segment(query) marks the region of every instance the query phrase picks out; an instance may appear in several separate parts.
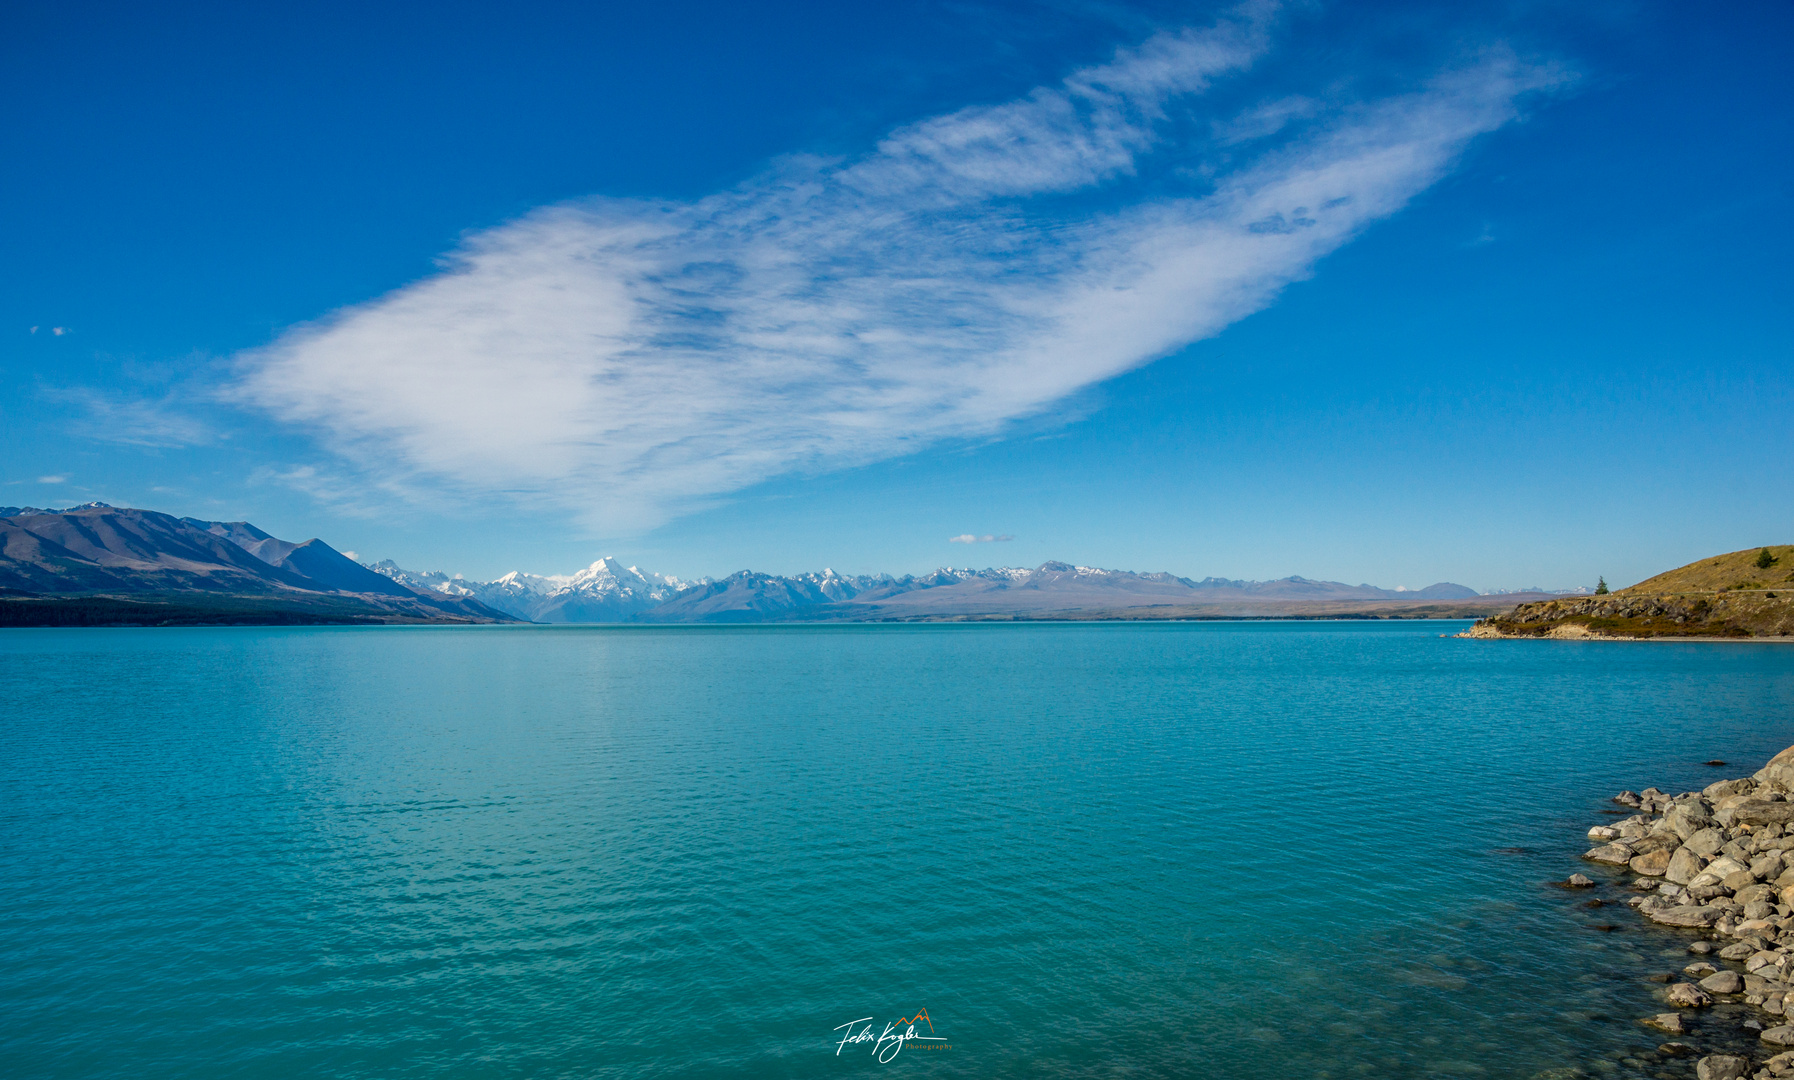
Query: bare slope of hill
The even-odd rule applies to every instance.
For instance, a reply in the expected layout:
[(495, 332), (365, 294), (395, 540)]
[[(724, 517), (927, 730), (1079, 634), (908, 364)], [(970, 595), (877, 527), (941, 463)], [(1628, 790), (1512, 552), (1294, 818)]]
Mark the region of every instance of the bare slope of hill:
[(1703, 559), (1608, 594), (1521, 604), (1510, 612), (1480, 621), (1468, 634), (1473, 637), (1632, 638), (1782, 638), (1794, 636), (1794, 544), (1748, 549)]
[[(423, 596), (359, 565), (316, 538), (298, 544), (279, 540), (243, 522), (227, 523), (182, 519), (152, 511), (92, 504), (60, 511), (0, 507), (0, 588), (10, 592), (0, 609), (0, 624), (54, 625), (56, 605), (85, 601), (68, 608), (67, 619), (84, 625), (110, 611), (121, 621), (255, 621), (258, 610), (270, 621), (347, 620), (509, 621), (509, 617), (467, 598)], [(111, 597), (117, 604), (99, 604), (97, 597)]]

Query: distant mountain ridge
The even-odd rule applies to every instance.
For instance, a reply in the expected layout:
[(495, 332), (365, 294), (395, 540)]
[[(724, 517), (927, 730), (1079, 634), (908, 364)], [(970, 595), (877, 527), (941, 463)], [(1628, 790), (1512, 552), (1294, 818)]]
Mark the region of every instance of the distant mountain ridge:
[(1467, 600), (1480, 595), (1465, 586), (1442, 582), (1420, 590), (1394, 590), (1293, 577), (1266, 582), (1211, 578), (1193, 580), (1166, 573), (1141, 573), (1049, 562), (1035, 568), (941, 568), (924, 575), (843, 575), (831, 570), (787, 576), (744, 570), (721, 579), (688, 581), (647, 573), (606, 557), (576, 575), (544, 577), (513, 572), (491, 582), (475, 582), (438, 572), (422, 573), (406, 570), (387, 559), (367, 567), (415, 590), (469, 596), (516, 617), (541, 622), (743, 623), (768, 621), (902, 619), (1260, 603)]

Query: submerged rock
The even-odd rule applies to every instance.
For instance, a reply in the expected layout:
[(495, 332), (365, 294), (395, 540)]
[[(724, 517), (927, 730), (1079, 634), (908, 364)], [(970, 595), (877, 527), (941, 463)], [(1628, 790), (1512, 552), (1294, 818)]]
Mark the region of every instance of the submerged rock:
[(1696, 1067), (1697, 1080), (1740, 1080), (1748, 1074), (1750, 1063), (1748, 1058), (1731, 1055), (1712, 1055), (1698, 1060)]
[(1681, 1015), (1675, 1012), (1668, 1012), (1655, 1015), (1642, 1021), (1647, 1025), (1658, 1028), (1672, 1034), (1684, 1034), (1685, 1028)]

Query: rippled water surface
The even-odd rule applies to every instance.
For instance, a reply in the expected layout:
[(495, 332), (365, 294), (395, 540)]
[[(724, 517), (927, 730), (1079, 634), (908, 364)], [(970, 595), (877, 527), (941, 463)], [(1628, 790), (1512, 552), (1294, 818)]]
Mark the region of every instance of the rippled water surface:
[[(931, 1076), (1522, 1077), (1568, 1064), (1613, 1077), (1693, 1074), (1640, 1053), (1659, 1043), (1634, 1020), (1658, 1009), (1641, 971), (1683, 964), (1682, 939), (1543, 884), (1577, 869), (1582, 835), (1621, 786), (1683, 790), (1749, 771), (1794, 740), (1794, 646), (1473, 641), (1441, 638), (1459, 625), (1346, 623), (735, 628), (409, 628), (0, 631), (0, 1071), (12, 1077), (468, 1077)], [(866, 1042), (838, 1049), (839, 1024), (916, 1017), (924, 1036), (881, 1065)]]

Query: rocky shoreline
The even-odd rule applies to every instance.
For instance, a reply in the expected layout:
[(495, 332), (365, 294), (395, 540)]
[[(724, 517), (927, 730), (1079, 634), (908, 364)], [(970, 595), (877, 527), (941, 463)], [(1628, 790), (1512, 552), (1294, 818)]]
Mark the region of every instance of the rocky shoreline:
[[(1704, 1011), (1731, 1004), (1744, 1006), (1738, 1030), (1725, 1033), (1728, 1053), (1709, 1053), (1695, 1061), (1698, 1080), (1769, 1080), (1794, 1076), (1794, 747), (1789, 747), (1751, 777), (1718, 781), (1701, 790), (1672, 796), (1652, 788), (1616, 795), (1614, 801), (1639, 812), (1622, 820), (1591, 827), (1587, 837), (1600, 843), (1582, 858), (1633, 878), (1615, 880), (1636, 893), (1624, 902), (1654, 924), (1690, 933), (1690, 963), (1679, 973), (1653, 977), (1666, 984), (1657, 996), (1671, 1009), (1642, 1019), (1641, 1023), (1673, 1037), (1688, 1034)], [(1695, 1056), (1696, 1047), (1680, 1041), (1668, 1041), (1657, 1049), (1662, 1058)], [(1600, 883), (1579, 872), (1563, 883), (1568, 888), (1597, 889)], [(1755, 1053), (1736, 1045), (1740, 1037), (1754, 1036)]]

